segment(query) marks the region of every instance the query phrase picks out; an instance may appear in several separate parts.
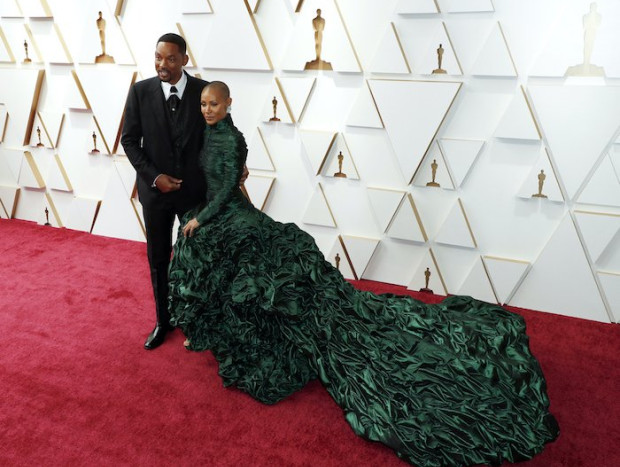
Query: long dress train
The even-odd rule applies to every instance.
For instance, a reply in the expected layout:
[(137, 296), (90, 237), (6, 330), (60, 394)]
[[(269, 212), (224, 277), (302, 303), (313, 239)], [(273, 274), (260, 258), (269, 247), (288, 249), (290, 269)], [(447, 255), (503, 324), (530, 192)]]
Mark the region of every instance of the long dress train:
[(225, 386), (235, 386), (265, 404), (275, 404), (317, 377), (344, 412), (345, 418), (358, 435), (390, 446), (401, 458), (420, 467), (494, 464), (531, 458), (560, 433), (556, 421), (550, 413), (544, 377), (537, 361), (530, 352), (523, 318), (500, 307), (463, 296), (451, 296), (439, 304), (428, 305), (409, 297), (374, 294), (354, 289), (323, 256), (311, 236), (294, 225), (276, 222), (247, 202), (237, 184), (248, 152), (242, 135), (228, 117), (213, 126), (206, 126), (202, 163), (209, 188), (205, 204), (188, 213), (183, 223), (195, 216), (201, 224), (192, 237), (178, 236), (170, 269), (170, 309), (173, 325), (180, 327), (190, 341), (192, 350), (211, 350), (219, 363), (219, 373)]

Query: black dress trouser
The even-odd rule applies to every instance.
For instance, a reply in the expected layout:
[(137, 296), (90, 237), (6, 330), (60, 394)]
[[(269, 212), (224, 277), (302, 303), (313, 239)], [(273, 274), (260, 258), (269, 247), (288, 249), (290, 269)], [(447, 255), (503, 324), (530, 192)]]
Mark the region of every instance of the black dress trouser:
[(172, 249), (172, 232), (176, 215), (180, 220), (187, 210), (176, 207), (170, 207), (166, 208), (160, 207), (149, 208), (143, 207), (143, 215), (145, 224), (147, 245), (147, 253), (156, 308), (157, 325), (169, 326), (170, 315), (168, 309), (168, 272)]

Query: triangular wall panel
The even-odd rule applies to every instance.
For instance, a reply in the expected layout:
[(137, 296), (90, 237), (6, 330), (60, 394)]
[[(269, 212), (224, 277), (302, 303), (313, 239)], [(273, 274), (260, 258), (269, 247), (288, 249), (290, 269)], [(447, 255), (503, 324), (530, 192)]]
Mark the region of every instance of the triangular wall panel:
[(575, 211), (575, 216), (579, 230), (580, 230), (585, 244), (590, 255), (591, 260), (596, 263), (607, 248), (609, 248), (614, 238), (620, 231), (620, 215), (603, 213), (580, 211)]
[(517, 77), (517, 72), (509, 50), (500, 24), (498, 23), (490, 34), (471, 70), (472, 75), (485, 76), (510, 77)]
[(367, 192), (372, 209), (379, 228), (381, 232), (385, 232), (393, 218), (403, 199), (405, 192), (378, 188), (368, 187)]
[(491, 256), (483, 256), (483, 261), (490, 278), (497, 299), (500, 304), (505, 304), (510, 301), (514, 292), (521, 282), (529, 270), (530, 264), (525, 261), (506, 258), (502, 258)]
[(336, 227), (336, 223), (324, 193), (322, 185), (318, 184), (307, 206), (306, 211), (303, 217), (303, 223), (310, 224), (332, 227)]
[(390, 23), (386, 28), (384, 35), (380, 43), (373, 59), (370, 65), (370, 71), (374, 73), (405, 74), (411, 74), (411, 69), (405, 55), (394, 23)]
[(611, 154), (607, 154), (601, 162), (577, 199), (578, 203), (620, 207), (620, 179), (616, 171), (612, 161)]
[(570, 216), (567, 214), (541, 253), (535, 261), (529, 272), (508, 304), (519, 307), (550, 312), (565, 315), (582, 317), (596, 321), (609, 322), (609, 317), (607, 313), (590, 267)]
[(551, 155), (558, 170), (558, 175), (566, 188), (569, 199), (573, 199), (594, 168), (596, 162), (614, 138), (620, 128), (620, 113), (616, 111), (620, 106), (620, 86), (586, 86), (529, 85), (528, 89), (542, 132), (546, 137)]
[(383, 121), (406, 179), (411, 181), (419, 164), (429, 147), (462, 85), (462, 83), (446, 82), (370, 80), (369, 84), (374, 95)]

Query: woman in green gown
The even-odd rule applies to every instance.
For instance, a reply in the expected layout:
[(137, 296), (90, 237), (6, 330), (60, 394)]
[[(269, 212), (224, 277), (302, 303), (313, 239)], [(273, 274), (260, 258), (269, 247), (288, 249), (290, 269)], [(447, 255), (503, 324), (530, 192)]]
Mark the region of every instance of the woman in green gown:
[(251, 205), (238, 186), (248, 150), (242, 133), (235, 127), (227, 110), (231, 102), (227, 85), (213, 81), (201, 94), (201, 108), (207, 124), (201, 161), (208, 187), (205, 203), (186, 215), (176, 244), (170, 269), (170, 321), (185, 333), (189, 350), (211, 350), (219, 364), (219, 373), (225, 385), (237, 387), (263, 403), (274, 404), (318, 378), (343, 410), (347, 421), (359, 436), (389, 445), (401, 458), (420, 467), (489, 464), (529, 459), (560, 433), (555, 419), (550, 413), (545, 381), (539, 365), (530, 352), (523, 318), (500, 307), (461, 296), (453, 296), (431, 306), (411, 298), (356, 290), (324, 257), (310, 235), (291, 223), (278, 223)]

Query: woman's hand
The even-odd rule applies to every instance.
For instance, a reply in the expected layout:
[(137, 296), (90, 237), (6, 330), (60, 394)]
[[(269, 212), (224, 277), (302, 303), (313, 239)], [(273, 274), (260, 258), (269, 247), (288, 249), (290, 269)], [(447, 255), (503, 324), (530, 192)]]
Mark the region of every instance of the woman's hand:
[(196, 218), (194, 218), (187, 222), (187, 223), (183, 228), (182, 232), (183, 232), (184, 237), (191, 236), (189, 237), (193, 236), (195, 229), (197, 229), (200, 225)]

